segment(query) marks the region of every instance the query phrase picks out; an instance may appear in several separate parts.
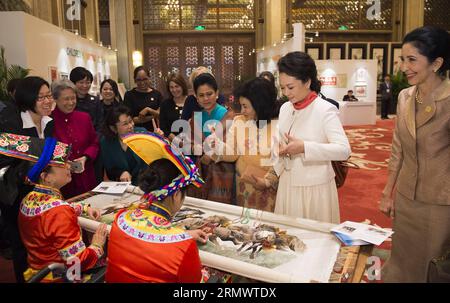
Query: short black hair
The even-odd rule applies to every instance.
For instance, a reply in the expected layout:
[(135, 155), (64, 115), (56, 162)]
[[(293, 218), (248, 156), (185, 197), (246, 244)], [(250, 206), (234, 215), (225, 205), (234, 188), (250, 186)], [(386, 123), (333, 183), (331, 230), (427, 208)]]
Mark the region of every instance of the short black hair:
[(110, 126), (116, 127), (116, 123), (118, 123), (121, 115), (126, 115), (132, 117), (130, 109), (125, 106), (121, 105), (117, 107), (114, 107), (110, 110), (108, 110), (106, 115), (104, 121), (102, 129), (102, 134), (108, 139), (112, 139), (117, 138), (117, 133), (115, 133), (111, 130)]
[(320, 92), (321, 84), (317, 77), (317, 69), (314, 61), (309, 54), (299, 51), (291, 52), (282, 57), (278, 62), (278, 69), (280, 74), (283, 73), (302, 81), (304, 83), (311, 79), (311, 84), (310, 89), (318, 93)]
[(353, 92), (353, 90), (348, 90), (347, 93), (351, 92), (352, 94)]
[(274, 85), (273, 85), (268, 81), (260, 77), (253, 79), (246, 82), (236, 89), (234, 95), (237, 102), (241, 96), (248, 99), (256, 113), (256, 123), (259, 128), (259, 121), (262, 120), (270, 121), (274, 116), (275, 109), (275, 105), (277, 98), (277, 93)]
[[(169, 184), (176, 178), (182, 174), (180, 170), (168, 159), (160, 159), (153, 162), (149, 165), (147, 169), (143, 170), (139, 176), (138, 182), (140, 189), (146, 193), (159, 189), (164, 186)], [(184, 197), (186, 191), (186, 187), (185, 186), (181, 191)]]
[(85, 68), (83, 67), (75, 67), (71, 72), (69, 77), (71, 82), (72, 81), (75, 85), (78, 81), (80, 81), (86, 78), (91, 82), (93, 82), (93, 76), (91, 72)]
[(50, 89), (50, 85), (47, 81), (40, 77), (33, 76), (29, 76), (19, 81), (18, 85), (17, 85), (15, 94), (14, 98), (21, 112), (25, 112), (28, 110), (35, 112), (36, 103), (39, 96), (39, 92), (42, 86), (45, 85)]
[(149, 78), (150, 76), (150, 71), (146, 68), (143, 66), (138, 66), (140, 67), (136, 67), (134, 71), (134, 79), (138, 78), (137, 77), (137, 75), (140, 71), (144, 71)]
[(405, 36), (403, 40), (402, 45), (409, 43), (418, 49), (419, 53), (427, 58), (430, 64), (440, 57), (443, 58), (443, 63), (439, 70), (437, 71), (440, 75), (444, 75), (450, 68), (450, 34), (446, 30), (433, 26), (423, 26), (412, 31)]
[(196, 77), (193, 84), (195, 93), (197, 94), (197, 91), (199, 87), (203, 85), (207, 85), (214, 89), (214, 91), (218, 92), (218, 85), (216, 79), (211, 74), (207, 73), (203, 73)]

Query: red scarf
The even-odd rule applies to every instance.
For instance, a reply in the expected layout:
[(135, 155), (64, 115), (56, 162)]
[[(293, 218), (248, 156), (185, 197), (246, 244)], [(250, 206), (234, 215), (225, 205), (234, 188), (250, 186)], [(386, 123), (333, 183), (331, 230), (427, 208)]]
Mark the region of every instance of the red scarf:
[(300, 101), (294, 104), (293, 105), (296, 110), (300, 110), (305, 108), (311, 104), (317, 97), (318, 95), (315, 91), (311, 91), (303, 100), (304, 101)]

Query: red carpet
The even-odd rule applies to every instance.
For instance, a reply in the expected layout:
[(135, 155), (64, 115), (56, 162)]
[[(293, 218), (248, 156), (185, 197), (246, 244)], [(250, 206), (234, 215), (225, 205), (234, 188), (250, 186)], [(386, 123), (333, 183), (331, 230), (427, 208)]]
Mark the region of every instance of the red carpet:
[[(339, 196), (341, 216), (341, 222), (348, 220), (359, 222), (370, 220), (371, 224), (375, 224), (385, 228), (392, 228), (392, 220), (380, 212), (378, 207), (381, 193), (385, 185), (387, 178), (387, 167), (391, 149), (391, 145), (394, 126), (394, 119), (390, 120), (378, 120), (376, 125), (355, 126), (345, 127), (346, 132), (350, 141), (352, 148), (352, 155), (350, 161), (359, 165), (360, 169), (350, 169), (344, 186), (339, 189)], [(381, 247), (390, 249), (390, 242), (385, 242)]]

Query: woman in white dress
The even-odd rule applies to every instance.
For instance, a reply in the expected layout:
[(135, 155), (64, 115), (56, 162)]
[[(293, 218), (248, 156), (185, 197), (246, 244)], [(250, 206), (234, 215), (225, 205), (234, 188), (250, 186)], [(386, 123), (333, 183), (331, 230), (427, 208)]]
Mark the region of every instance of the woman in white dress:
[[(274, 165), (274, 170), (279, 179), (275, 209), (275, 213), (296, 217), (300, 217), (325, 222), (340, 223), (339, 206), (337, 190), (334, 179), (335, 175), (331, 164), (331, 160), (347, 160), (351, 152), (348, 140), (338, 116), (338, 110), (335, 106), (319, 97), (320, 85), (314, 60), (308, 54), (301, 52), (291, 52), (281, 58), (278, 63), (280, 86), (283, 93), (290, 101), (283, 104), (280, 111), (278, 129), (279, 127), (279, 148), (278, 157)], [(264, 180), (255, 178), (255, 182), (268, 187), (272, 185), (268, 174)]]

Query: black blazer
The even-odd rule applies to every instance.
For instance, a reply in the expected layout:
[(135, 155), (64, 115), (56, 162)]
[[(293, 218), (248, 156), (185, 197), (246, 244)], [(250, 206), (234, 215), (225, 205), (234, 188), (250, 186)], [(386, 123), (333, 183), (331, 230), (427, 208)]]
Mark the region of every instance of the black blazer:
[[(393, 97), (392, 90), (392, 82), (389, 83), (389, 88), (384, 81), (380, 85), (380, 93), (383, 99), (389, 99)], [(389, 89), (389, 93), (388, 91)]]

